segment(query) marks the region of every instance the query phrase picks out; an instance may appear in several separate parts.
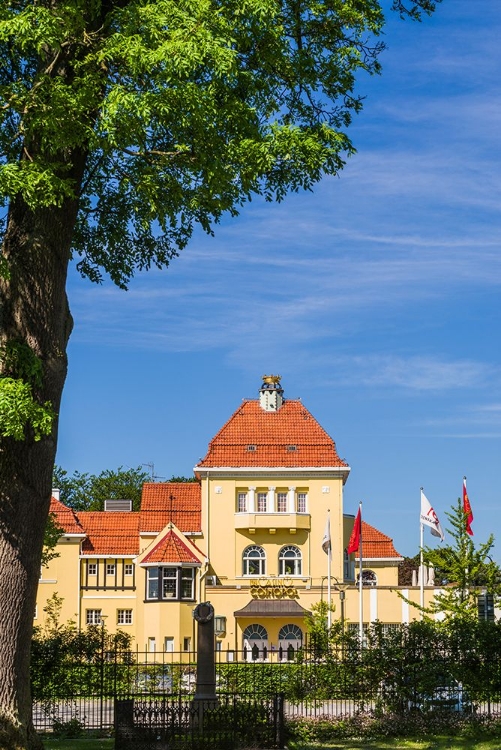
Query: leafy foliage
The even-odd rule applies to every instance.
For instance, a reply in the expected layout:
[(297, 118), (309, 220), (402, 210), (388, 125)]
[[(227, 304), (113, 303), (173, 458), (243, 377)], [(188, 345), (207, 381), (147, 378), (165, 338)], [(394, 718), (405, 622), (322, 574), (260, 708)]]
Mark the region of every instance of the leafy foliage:
[(129, 690), (128, 676), (131, 636), (121, 631), (111, 634), (103, 626), (88, 626), (85, 630), (78, 631), (74, 622), (61, 623), (59, 617), (63, 599), (55, 593), (45, 606), (46, 619), (45, 628), (35, 627), (31, 648), (32, 656), (31, 683), (34, 700), (46, 701), (48, 710), (53, 699), (71, 698), (77, 695), (98, 695), (103, 688), (111, 695), (115, 689)]
[[(9, 201), (21, 199), (29, 209), (61, 205), (65, 199), (78, 199), (79, 209), (73, 245), (81, 273), (98, 282), (104, 269), (118, 286), (125, 287), (135, 270), (167, 265), (188, 242), (196, 223), (209, 233), (224, 212), (234, 213), (254, 192), (280, 201), (289, 190), (309, 189), (325, 174), (335, 174), (354, 149), (344, 130), (362, 106), (362, 97), (356, 93), (356, 77), (360, 72), (379, 73), (383, 43), (378, 39), (385, 20), (378, 0), (330, 0), (326, 3), (265, 0), (197, 0), (131, 0), (127, 2), (63, 0), (48, 4), (22, 0), (10, 0), (0, 8), (0, 193)], [(414, 19), (435, 9), (432, 0), (394, 1), (394, 10)], [(72, 167), (82, 153), (86, 163), (81, 185), (77, 185)]]
[(139, 510), (143, 483), (149, 482), (149, 475), (140, 465), (136, 468), (129, 468), (119, 467), (115, 470), (104, 470), (98, 475), (83, 473), (76, 471), (71, 476), (59, 466), (55, 466), (53, 476), (53, 486), (59, 488), (62, 502), (76, 510), (103, 510), (105, 499), (127, 499), (132, 500), (134, 510)]
[(10, 340), (6, 345), (0, 348), (0, 436), (13, 438), (17, 440), (25, 440), (27, 433), (27, 428), (31, 426), (31, 433), (34, 440), (38, 441), (45, 435), (50, 434), (55, 414), (49, 402), (39, 403), (35, 391), (40, 387), (42, 372), (40, 361), (29, 347), (24, 343)]
[(49, 513), (45, 530), (41, 564), (43, 568), (48, 565), (50, 561), (60, 556), (55, 550), (59, 539), (64, 532), (63, 528), (58, 525), (56, 517), (54, 513)]
[(456, 503), (446, 515), (449, 520), (448, 538), (452, 539), (454, 543), (434, 548), (424, 548), (423, 555), (424, 563), (435, 568), (435, 584), (444, 587), (435, 596), (435, 600), (427, 610), (428, 615), (434, 615), (439, 612), (444, 613), (446, 619), (473, 620), (477, 618), (477, 598), (482, 589), (493, 595), (495, 602), (501, 602), (501, 570), (498, 564), (493, 561), (490, 555), (494, 545), (494, 536), (491, 534), (486, 542), (476, 546), (471, 536), (466, 533), (465, 514), (461, 500), (459, 498)]

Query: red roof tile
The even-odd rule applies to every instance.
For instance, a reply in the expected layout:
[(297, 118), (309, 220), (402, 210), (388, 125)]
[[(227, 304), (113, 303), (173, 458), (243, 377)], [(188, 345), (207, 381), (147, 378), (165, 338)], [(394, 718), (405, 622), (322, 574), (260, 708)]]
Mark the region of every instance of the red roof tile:
[(393, 558), (398, 559), (402, 557), (396, 550), (393, 544), (393, 540), (389, 537), (364, 521), (362, 521), (362, 554), (364, 559), (367, 558), (375, 559), (380, 558)]
[(174, 530), (170, 529), (157, 543), (151, 551), (141, 560), (141, 564), (154, 563), (160, 564), (163, 563), (191, 563), (200, 564), (200, 560), (196, 556), (188, 544), (184, 542)]
[(201, 532), (201, 485), (197, 482), (170, 482), (166, 483), (145, 483), (143, 486), (140, 516), (140, 532), (159, 532), (170, 522), (174, 523), (182, 533)]
[(349, 469), (348, 464), (339, 457), (333, 440), (299, 400), (286, 401), (276, 412), (268, 412), (262, 409), (258, 400), (244, 401), (212, 440), (205, 458), (199, 463), (197, 468), (215, 467), (337, 467)]
[(65, 505), (59, 500), (54, 497), (51, 497), (50, 507), (49, 512), (54, 514), (56, 522), (64, 531), (65, 534), (83, 534), (84, 532), (82, 527), (78, 520), (75, 511)]
[(86, 555), (101, 555), (134, 556), (139, 554), (139, 512), (86, 511), (78, 513), (78, 517), (87, 536), (82, 545), (82, 553)]

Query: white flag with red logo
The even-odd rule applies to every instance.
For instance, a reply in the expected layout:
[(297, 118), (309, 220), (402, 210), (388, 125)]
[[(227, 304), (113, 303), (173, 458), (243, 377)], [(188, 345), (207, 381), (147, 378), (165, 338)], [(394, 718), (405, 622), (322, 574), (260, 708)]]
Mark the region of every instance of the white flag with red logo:
[(444, 533), (443, 531), (437, 515), (422, 490), (421, 491), (421, 511), (420, 520), (423, 525), (429, 526), (433, 536), (439, 537), (443, 542), (444, 538)]

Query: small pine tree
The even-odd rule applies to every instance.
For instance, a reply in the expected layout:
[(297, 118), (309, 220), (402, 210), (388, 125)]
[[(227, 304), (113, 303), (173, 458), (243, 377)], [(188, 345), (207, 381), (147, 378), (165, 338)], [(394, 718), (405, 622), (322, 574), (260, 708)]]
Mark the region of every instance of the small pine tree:
[(425, 564), (435, 569), (435, 585), (443, 587), (435, 596), (434, 602), (426, 609), (426, 614), (433, 615), (442, 612), (446, 620), (456, 619), (475, 620), (478, 616), (478, 595), (484, 591), (493, 595), (495, 603), (501, 602), (501, 568), (491, 559), (490, 554), (494, 544), (494, 536), (491, 534), (486, 542), (476, 546), (471, 537), (466, 533), (466, 516), (460, 498), (446, 515), (450, 524), (447, 533), (454, 543), (434, 548), (425, 547), (423, 551), (423, 559)]

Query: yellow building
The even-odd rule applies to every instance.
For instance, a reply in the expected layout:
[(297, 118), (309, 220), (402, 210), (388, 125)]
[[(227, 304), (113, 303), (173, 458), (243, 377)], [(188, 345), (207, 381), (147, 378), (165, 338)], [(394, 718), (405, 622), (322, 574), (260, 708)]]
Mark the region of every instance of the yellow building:
[[(195, 483), (149, 483), (144, 485), (140, 512), (131, 512), (129, 501), (108, 501), (103, 512), (73, 512), (53, 497), (51, 508), (65, 532), (56, 547), (60, 555), (43, 571), (39, 587), (37, 621), (43, 624), (45, 603), (55, 591), (63, 599), (61, 620), (73, 619), (80, 627), (105, 621), (107, 629), (131, 632), (140, 651), (191, 651), (196, 644), (192, 611), (199, 601), (210, 601), (215, 608), (217, 648), (227, 651), (259, 649), (260, 656), (301, 645), (305, 634), (305, 618), (314, 603), (328, 598), (328, 558), (322, 546), (328, 518), (331, 542), (331, 598), (336, 607), (333, 618), (342, 618), (348, 626), (356, 626), (359, 618), (358, 559), (345, 553), (355, 518), (343, 513), (343, 489), (351, 468), (337, 453), (336, 444), (299, 400), (285, 400), (279, 377), (264, 377), (257, 400), (244, 400), (208, 445), (208, 452), (195, 468)], [(363, 623), (378, 620), (388, 624), (406, 622), (418, 616), (417, 611), (397, 594), (399, 556), (389, 536), (363, 522)], [(404, 597), (419, 601), (418, 587), (403, 590)], [(433, 593), (433, 587), (427, 587), (427, 600)]]

